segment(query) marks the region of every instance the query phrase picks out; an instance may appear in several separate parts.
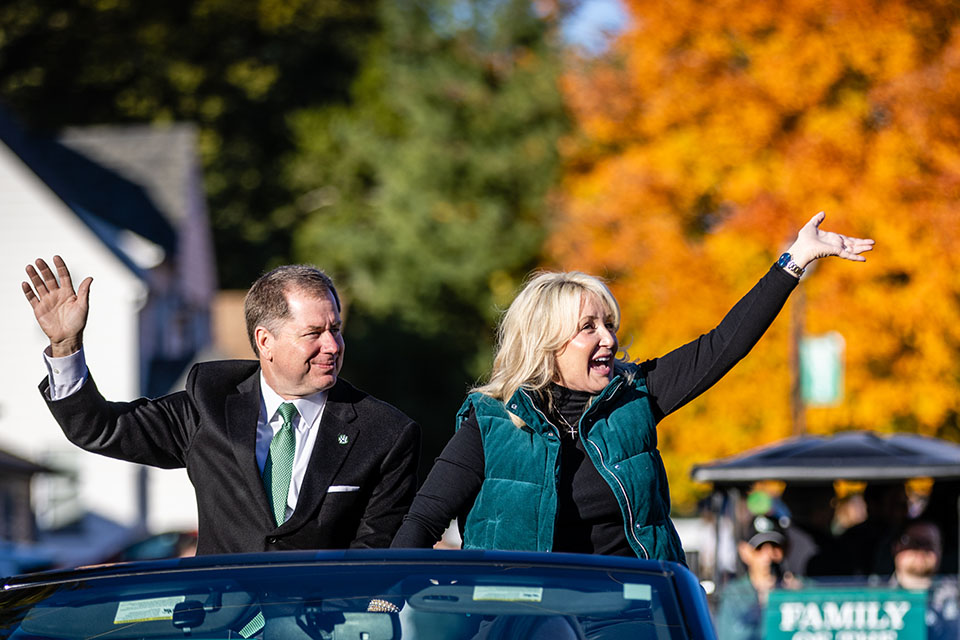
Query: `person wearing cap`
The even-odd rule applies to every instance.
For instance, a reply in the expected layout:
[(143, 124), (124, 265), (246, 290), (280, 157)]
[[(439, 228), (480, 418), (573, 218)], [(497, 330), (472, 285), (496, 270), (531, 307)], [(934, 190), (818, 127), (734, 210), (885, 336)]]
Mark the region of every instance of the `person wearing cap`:
[(787, 535), (779, 520), (769, 515), (757, 515), (751, 523), (747, 539), (738, 543), (738, 553), (747, 570), (746, 574), (732, 581), (724, 588), (717, 619), (717, 631), (720, 640), (761, 640), (763, 616), (770, 591), (774, 588), (790, 584), (792, 577), (783, 573), (780, 567), (787, 547)]
[(960, 594), (954, 577), (938, 576), (943, 549), (941, 532), (935, 522), (919, 519), (906, 521), (895, 538), (892, 547), (894, 570), (889, 582), (890, 586), (914, 590), (926, 590), (929, 594), (927, 611), (925, 616), (929, 640), (956, 639), (960, 633)]

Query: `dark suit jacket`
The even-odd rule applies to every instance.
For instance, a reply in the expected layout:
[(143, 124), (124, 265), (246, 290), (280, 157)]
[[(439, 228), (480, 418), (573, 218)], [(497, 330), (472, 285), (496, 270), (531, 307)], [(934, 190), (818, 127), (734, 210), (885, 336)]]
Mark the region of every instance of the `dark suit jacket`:
[[(193, 366), (184, 390), (161, 398), (119, 403), (104, 400), (91, 376), (77, 394), (47, 404), (69, 440), (85, 450), (128, 461), (165, 468), (185, 467), (196, 490), (199, 525), (198, 554), (297, 549), (388, 547), (415, 494), (420, 442), (420, 427), (397, 409), (359, 390), (341, 379), (330, 389), (315, 445), (293, 515), (277, 528), (254, 455), (260, 403), (259, 364), (255, 361), (212, 361)], [(46, 399), (48, 382), (39, 385)]]

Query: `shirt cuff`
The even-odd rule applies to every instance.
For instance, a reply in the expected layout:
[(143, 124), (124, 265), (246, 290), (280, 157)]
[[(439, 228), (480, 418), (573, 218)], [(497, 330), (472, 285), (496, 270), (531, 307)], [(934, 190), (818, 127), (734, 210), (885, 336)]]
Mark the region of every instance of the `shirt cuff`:
[(52, 357), (48, 346), (44, 351), (44, 359), (48, 375), (49, 387), (47, 393), (49, 400), (61, 400), (79, 391), (88, 378), (88, 371), (82, 346), (77, 352), (64, 357)]

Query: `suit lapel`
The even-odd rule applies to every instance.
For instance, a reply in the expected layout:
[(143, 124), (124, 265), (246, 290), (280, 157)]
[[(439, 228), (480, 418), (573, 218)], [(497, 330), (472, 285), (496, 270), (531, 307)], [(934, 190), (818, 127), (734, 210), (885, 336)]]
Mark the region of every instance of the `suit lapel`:
[(237, 387), (238, 393), (227, 397), (225, 411), (226, 428), (235, 458), (250, 495), (255, 497), (255, 505), (251, 507), (258, 511), (258, 519), (273, 520), (272, 512), (256, 459), (256, 440), (261, 398), (260, 389), (260, 368)]
[(327, 490), (359, 436), (359, 425), (356, 421), (356, 411), (352, 403), (342, 398), (335, 385), (329, 394), (325, 405), (313, 451), (302, 484), (295, 511), (281, 529), (296, 529), (313, 515), (317, 507), (326, 495)]

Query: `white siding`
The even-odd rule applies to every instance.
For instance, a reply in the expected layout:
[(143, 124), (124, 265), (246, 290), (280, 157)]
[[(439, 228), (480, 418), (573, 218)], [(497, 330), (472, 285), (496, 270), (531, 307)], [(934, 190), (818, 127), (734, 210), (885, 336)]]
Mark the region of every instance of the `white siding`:
[[(121, 524), (133, 525), (137, 517), (137, 466), (84, 452), (69, 443), (48, 413), (36, 386), (45, 374), (41, 353), (47, 343), (19, 286), (26, 278), (24, 266), (41, 256), (50, 263), (55, 252), (66, 260), (76, 285), (86, 276), (94, 275), (88, 324), (84, 339), (87, 362), (104, 396), (116, 400), (133, 400), (139, 393), (137, 357), (138, 331), (137, 313), (146, 295), (145, 286), (101, 242), (12, 152), (0, 143), (0, 275), (0, 309), (0, 351), (6, 358), (0, 370), (0, 447), (33, 460), (73, 469), (79, 474), (81, 498), (85, 507)], [(161, 529), (170, 526), (196, 527), (195, 499), (184, 471), (151, 472), (151, 493), (167, 497), (153, 502), (148, 524)]]

